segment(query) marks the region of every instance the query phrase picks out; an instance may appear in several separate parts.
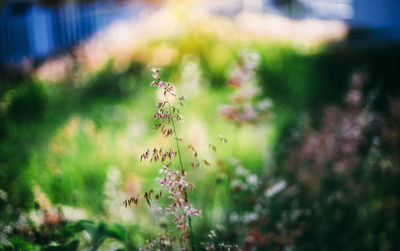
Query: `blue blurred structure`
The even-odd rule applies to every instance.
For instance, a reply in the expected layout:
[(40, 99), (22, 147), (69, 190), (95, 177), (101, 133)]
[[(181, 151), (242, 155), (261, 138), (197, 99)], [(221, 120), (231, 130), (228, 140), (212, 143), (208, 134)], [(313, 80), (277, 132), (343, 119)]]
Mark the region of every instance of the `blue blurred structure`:
[(142, 4), (133, 4), (121, 1), (109, 0), (93, 1), (95, 2), (78, 3), (72, 2), (49, 7), (37, 4), (33, 1), (11, 1), (0, 9), (0, 63), (7, 64), (17, 64), (26, 58), (36, 61), (57, 53), (65, 52), (84, 39), (105, 28), (110, 25), (113, 21), (129, 19), (138, 16), (142, 8)]
[(332, 19), (345, 21), (351, 29), (356, 31), (357, 35), (352, 37), (353, 40), (357, 40), (357, 44), (361, 46), (370, 46), (383, 45), (395, 43), (400, 43), (400, 0), (241, 0), (245, 6), (251, 6), (252, 10), (260, 9), (264, 12), (282, 15), (297, 19), (307, 18)]
[(285, 16), (294, 19), (315, 18), (329, 20), (341, 20), (347, 23), (353, 29), (365, 30), (370, 32), (372, 39), (385, 40), (400, 41), (400, 0), (219, 0), (217, 4), (206, 6), (209, 10), (215, 13), (228, 16), (233, 16), (242, 10), (246, 10), (260, 12)]
[[(17, 64), (26, 58), (36, 61), (44, 59), (56, 53), (65, 52), (83, 40), (110, 25), (113, 21), (129, 19), (139, 15), (140, 11), (144, 8), (144, 4), (132, 3), (133, 0), (93, 0), (89, 2), (79, 3), (72, 1), (50, 7), (37, 4), (37, 0), (0, 0), (0, 64)], [(292, 18), (311, 18), (344, 20), (353, 28), (369, 30), (367, 37), (372, 43), (386, 41), (400, 41), (400, 0), (219, 0), (206, 7), (211, 11), (224, 15), (234, 15), (238, 12), (246, 9), (288, 16)], [(58, 2), (50, 0), (46, 2)]]

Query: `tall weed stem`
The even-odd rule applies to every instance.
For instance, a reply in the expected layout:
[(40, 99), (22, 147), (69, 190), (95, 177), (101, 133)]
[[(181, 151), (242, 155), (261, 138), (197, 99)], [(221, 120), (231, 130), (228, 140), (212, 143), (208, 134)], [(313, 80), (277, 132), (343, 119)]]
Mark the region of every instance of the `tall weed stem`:
[[(185, 172), (181, 155), (181, 153), (179, 145), (179, 139), (174, 121), (175, 120), (171, 120), (172, 124), (175, 138), (178, 155), (178, 159), (179, 158), (181, 172), (184, 177), (185, 173)], [(190, 216), (188, 217), (189, 231), (190, 229), (189, 238), (192, 250), (194, 251), (196, 250), (194, 242), (194, 237), (191, 218)], [(187, 189), (185, 187), (184, 192), (184, 196), (185, 202), (189, 202), (188, 201)], [(168, 97), (166, 97), (170, 113), (172, 113), (172, 110)]]

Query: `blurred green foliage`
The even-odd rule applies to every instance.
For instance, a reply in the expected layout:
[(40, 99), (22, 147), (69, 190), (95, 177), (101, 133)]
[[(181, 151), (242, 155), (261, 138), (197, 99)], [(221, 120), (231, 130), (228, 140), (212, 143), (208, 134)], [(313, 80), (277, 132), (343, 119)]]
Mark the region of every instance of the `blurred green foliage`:
[[(324, 48), (316, 52), (305, 52), (287, 44), (254, 42), (247, 44), (222, 44), (215, 38), (193, 32), (182, 40), (166, 41), (179, 50), (181, 56), (175, 62), (184, 61), (188, 57), (197, 62), (201, 78), (200, 87), (189, 96), (185, 112), (185, 127), (178, 129), (187, 137), (199, 134), (215, 145), (217, 135), (223, 133), (231, 142), (225, 146), (218, 146), (217, 156), (207, 153), (218, 165), (210, 169), (192, 170), (189, 176), (197, 187), (192, 203), (204, 210), (203, 219), (194, 222), (196, 232), (207, 233), (217, 225), (215, 243), (221, 241), (244, 243), (254, 224), (262, 234), (282, 234), (281, 224), (288, 229), (303, 231), (290, 242), (274, 241), (253, 245), (261, 250), (267, 249), (278, 250), (293, 244), (298, 250), (336, 250), (340, 249), (397, 250), (400, 228), (396, 220), (399, 216), (398, 181), (398, 169), (366, 168), (373, 135), (369, 134), (368, 142), (360, 153), (363, 170), (354, 174), (357, 183), (369, 183), (374, 189), (365, 197), (357, 193), (350, 203), (327, 204), (326, 199), (336, 192), (351, 193), (346, 187), (347, 176), (335, 176), (329, 168), (320, 188), (314, 190), (299, 184), (297, 174), (287, 162), (306, 138), (302, 133), (311, 128), (318, 129), (321, 123), (318, 119), (326, 108), (333, 105), (342, 106), (352, 72), (358, 67), (364, 67), (369, 75), (364, 91), (366, 96), (374, 92), (376, 96), (370, 106), (373, 111), (388, 116), (383, 118), (391, 119), (389, 103), (399, 95), (399, 77), (395, 65), (399, 55), (399, 48), (382, 48), (360, 51), (344, 44)], [(139, 152), (143, 152), (156, 140), (151, 128), (156, 96), (147, 88), (151, 78), (146, 65), (134, 62), (123, 72), (115, 71), (111, 60), (106, 67), (85, 79), (73, 78), (59, 82), (41, 82), (33, 77), (3, 80), (0, 97), (0, 189), (6, 192), (7, 198), (0, 199), (1, 226), (15, 222), (21, 214), (39, 208), (33, 193), (33, 187), (38, 185), (54, 205), (68, 205), (86, 210), (89, 220), (97, 219), (98, 223), (87, 220), (67, 223), (61, 226), (54, 238), (56, 245), (15, 235), (9, 240), (12, 246), (0, 246), (3, 250), (32, 250), (35, 245), (41, 245), (44, 250), (75, 250), (83, 243), (75, 234), (84, 231), (90, 234), (90, 250), (99, 249), (107, 236), (118, 240), (129, 250), (144, 244), (146, 238), (155, 236), (162, 227), (156, 224), (150, 211), (141, 207), (132, 210), (137, 217), (131, 222), (115, 222), (105, 203), (108, 197), (105, 187), (110, 169), (116, 167), (121, 174), (121, 182), (115, 185), (120, 190), (130, 191), (127, 187), (133, 182), (136, 190), (151, 188), (158, 169), (139, 163)], [(264, 96), (272, 99), (274, 116), (259, 126), (250, 125), (236, 126), (215, 116), (217, 107), (229, 101), (230, 90), (225, 85), (231, 67), (241, 49), (246, 46), (260, 54), (261, 62), (256, 74)], [(231, 186), (232, 179), (247, 179), (233, 175), (238, 165), (227, 161), (232, 157), (238, 159), (241, 165), (261, 179), (261, 186), (256, 189), (233, 190)], [(278, 196), (266, 201), (262, 198), (265, 190), (272, 182), (283, 179), (299, 190), (295, 195)], [(181, 82), (182, 64), (174, 63), (163, 68), (163, 74), (185, 92), (187, 87)], [(257, 215), (259, 224), (251, 223), (243, 227), (243, 222), (236, 223), (231, 220), (233, 213), (241, 216), (253, 212), (257, 204), (266, 209)], [(396, 147), (386, 142), (386, 148), (380, 153), (398, 168)], [(300, 221), (289, 221), (283, 215), (302, 209), (311, 211)], [(199, 243), (208, 241), (208, 237), (204, 234), (197, 236)], [(111, 207), (120, 208), (123, 202), (114, 203)], [(316, 203), (322, 208), (314, 209)]]

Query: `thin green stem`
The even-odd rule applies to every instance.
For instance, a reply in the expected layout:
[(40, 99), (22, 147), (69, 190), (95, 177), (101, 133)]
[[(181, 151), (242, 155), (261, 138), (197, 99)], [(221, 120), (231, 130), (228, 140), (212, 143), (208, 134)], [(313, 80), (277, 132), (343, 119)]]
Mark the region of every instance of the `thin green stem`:
[[(178, 155), (180, 163), (180, 167), (182, 175), (183, 176), (185, 176), (185, 173), (179, 145), (179, 139), (177, 133), (176, 126), (175, 128), (174, 118), (171, 119), (171, 120), (173, 128), (176, 144)], [(192, 217), (188, 216), (188, 222), (190, 231), (189, 233), (189, 237), (191, 245), (192, 250), (194, 251), (196, 250), (194, 241), (194, 237), (191, 218)], [(184, 196), (185, 202), (189, 202), (188, 201), (187, 191), (185, 187), (184, 192)], [(172, 109), (167, 96), (166, 99), (169, 107), (169, 111), (172, 115)]]

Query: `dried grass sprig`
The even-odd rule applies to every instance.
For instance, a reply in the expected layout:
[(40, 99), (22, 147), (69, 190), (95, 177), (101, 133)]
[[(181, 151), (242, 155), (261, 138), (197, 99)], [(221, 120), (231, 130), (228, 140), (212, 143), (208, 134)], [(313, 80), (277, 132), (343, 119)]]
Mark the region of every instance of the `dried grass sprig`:
[[(175, 141), (176, 149), (169, 148), (168, 150), (161, 147), (152, 148), (153, 150), (147, 149), (140, 157), (141, 162), (147, 160), (154, 162), (160, 161), (163, 165), (158, 172), (162, 175), (155, 179), (164, 190), (170, 201), (170, 204), (164, 207), (165, 213), (173, 216), (172, 224), (174, 223), (178, 232), (183, 233), (179, 236), (166, 234), (159, 236), (158, 242), (150, 241), (144, 249), (147, 250), (154, 248), (157, 243), (173, 243), (176, 241), (180, 241), (183, 251), (189, 249), (186, 243), (189, 239), (191, 249), (196, 251), (192, 222), (192, 217), (201, 216), (202, 213), (200, 209), (196, 209), (189, 201), (188, 192), (193, 192), (194, 185), (186, 180), (187, 173), (184, 166), (180, 144), (185, 142), (178, 134), (176, 123), (183, 123), (183, 116), (180, 109), (185, 106), (184, 102), (185, 96), (177, 96), (175, 87), (170, 83), (161, 80), (159, 68), (152, 68), (153, 76), (154, 80), (150, 85), (162, 90), (164, 100), (156, 104), (157, 110), (152, 117), (156, 122), (152, 129), (167, 137), (173, 135)], [(154, 197), (157, 201), (164, 193), (155, 193), (152, 188), (140, 197), (140, 195), (134, 196), (122, 203), (126, 206), (138, 205), (140, 198), (143, 198), (150, 208)], [(197, 150), (190, 144), (187, 148), (193, 153), (194, 160), (191, 167), (200, 167)], [(173, 171), (172, 164), (176, 157), (178, 157), (179, 165)], [(174, 106), (171, 102), (172, 99), (178, 99), (180, 107)], [(212, 166), (209, 162), (203, 159), (202, 162), (208, 166)]]

